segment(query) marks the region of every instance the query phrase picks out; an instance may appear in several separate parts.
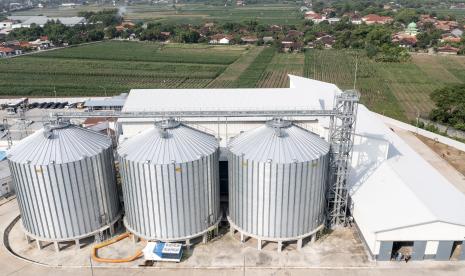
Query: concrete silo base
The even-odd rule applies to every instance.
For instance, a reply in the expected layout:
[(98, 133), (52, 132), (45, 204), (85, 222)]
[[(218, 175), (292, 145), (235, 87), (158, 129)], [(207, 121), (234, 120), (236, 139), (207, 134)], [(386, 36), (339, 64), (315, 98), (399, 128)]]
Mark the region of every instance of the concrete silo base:
[(177, 242), (184, 243), (188, 248), (193, 244), (192, 240), (202, 237), (202, 243), (207, 243), (209, 233), (213, 231), (214, 232), (214, 236), (218, 236), (219, 225), (221, 218), (217, 220), (214, 224), (203, 231), (192, 235), (178, 238), (170, 239), (157, 239), (152, 237), (148, 237), (139, 233), (131, 228), (127, 223), (126, 218), (123, 218), (123, 223), (125, 227), (129, 232), (133, 234), (134, 242), (138, 242), (140, 238), (147, 241), (151, 241), (172, 242)]
[(230, 231), (233, 236), (236, 231), (240, 233), (240, 240), (242, 244), (247, 237), (253, 238), (257, 240), (257, 249), (260, 250), (262, 249), (262, 242), (274, 242), (278, 244), (277, 248), (278, 252), (281, 252), (283, 247), (283, 243), (292, 242), (297, 242), (297, 250), (301, 250), (303, 244), (303, 240), (307, 238), (311, 237), (311, 242), (315, 242), (317, 237), (318, 232), (324, 229), (324, 225), (323, 224), (319, 226), (314, 230), (308, 233), (299, 236), (288, 238), (273, 238), (258, 236), (244, 231), (233, 222), (232, 221), (228, 215), (227, 218), (230, 225)]
[(121, 223), (121, 215), (119, 215), (113, 221), (97, 230), (87, 234), (70, 238), (62, 239), (46, 239), (42, 237), (39, 237), (35, 235), (30, 233), (21, 225), (22, 230), (25, 234), (25, 238), (28, 244), (34, 242), (37, 244), (37, 248), (41, 251), (44, 246), (43, 243), (54, 243), (55, 251), (58, 252), (61, 250), (60, 244), (65, 243), (74, 243), (76, 249), (81, 249), (82, 240), (89, 238), (94, 237), (94, 241), (100, 241), (100, 237), (102, 236), (105, 231), (109, 230), (111, 236), (114, 235), (119, 223)]

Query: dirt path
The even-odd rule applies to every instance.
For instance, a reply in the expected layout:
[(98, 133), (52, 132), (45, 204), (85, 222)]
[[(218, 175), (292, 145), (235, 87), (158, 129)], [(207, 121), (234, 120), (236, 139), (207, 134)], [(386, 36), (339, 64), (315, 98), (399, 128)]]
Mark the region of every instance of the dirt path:
[(243, 71), (248, 68), (248, 67), (255, 59), (264, 48), (265, 47), (252, 47), (248, 50), (233, 63), (226, 68), (224, 72), (211, 82), (209, 84), (206, 88), (225, 88), (232, 87)]

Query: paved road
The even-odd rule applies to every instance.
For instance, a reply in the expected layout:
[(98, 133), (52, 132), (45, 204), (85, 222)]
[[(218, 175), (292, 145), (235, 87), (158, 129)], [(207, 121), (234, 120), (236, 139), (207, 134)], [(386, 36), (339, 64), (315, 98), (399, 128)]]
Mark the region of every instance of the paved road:
[[(397, 276), (401, 275), (416, 276), (452, 276), (465, 275), (465, 264), (461, 263), (411, 262), (407, 264), (403, 263), (389, 263), (379, 264), (375, 267), (333, 268), (272, 268), (268, 269), (264, 268), (242, 267), (226, 269), (213, 268), (181, 269), (134, 268), (120, 268), (116, 269), (110, 268), (85, 268), (75, 269), (46, 267), (26, 262), (10, 255), (4, 246), (3, 239), (0, 242), (0, 276), (36, 276), (40, 275), (79, 276), (111, 276), (122, 275), (127, 276), (138, 275), (161, 275), (165, 276), (178, 275), (207, 276), (226, 275), (241, 276), (245, 275), (256, 276), (273, 275), (277, 276), (286, 275), (306, 276), (310, 275), (341, 276)], [(0, 233), (3, 238), (3, 231), (10, 221), (18, 214), (16, 199), (6, 203), (0, 201)]]

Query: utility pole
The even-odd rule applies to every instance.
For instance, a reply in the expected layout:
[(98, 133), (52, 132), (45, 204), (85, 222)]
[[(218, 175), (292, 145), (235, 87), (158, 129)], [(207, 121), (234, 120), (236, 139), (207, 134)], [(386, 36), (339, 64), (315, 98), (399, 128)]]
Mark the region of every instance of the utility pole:
[(354, 91), (356, 88), (357, 77), (358, 65), (358, 55), (356, 55), (355, 66), (354, 82), (353, 89)]

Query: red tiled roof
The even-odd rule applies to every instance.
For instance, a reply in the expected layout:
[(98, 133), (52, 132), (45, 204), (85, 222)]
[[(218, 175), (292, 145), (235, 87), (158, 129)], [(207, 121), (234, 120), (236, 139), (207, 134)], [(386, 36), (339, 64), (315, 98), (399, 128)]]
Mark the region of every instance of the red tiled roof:
[(393, 20), (392, 19), (392, 18), (388, 16), (380, 16), (376, 14), (371, 14), (364, 16), (362, 19), (365, 21), (370, 22), (381, 23), (385, 23)]
[(7, 47), (0, 47), (0, 52), (10, 53), (15, 52), (15, 50), (11, 48)]

